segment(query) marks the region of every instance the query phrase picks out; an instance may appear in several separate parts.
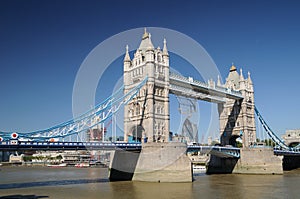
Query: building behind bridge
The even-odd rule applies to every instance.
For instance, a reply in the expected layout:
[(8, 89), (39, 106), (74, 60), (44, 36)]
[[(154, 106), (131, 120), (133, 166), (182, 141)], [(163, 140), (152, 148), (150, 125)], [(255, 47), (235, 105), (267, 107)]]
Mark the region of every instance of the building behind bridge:
[(283, 135), (282, 136), (283, 141), (284, 139), (285, 144), (290, 146), (297, 145), (300, 143), (300, 129), (296, 129), (292, 130), (286, 130), (285, 134)]

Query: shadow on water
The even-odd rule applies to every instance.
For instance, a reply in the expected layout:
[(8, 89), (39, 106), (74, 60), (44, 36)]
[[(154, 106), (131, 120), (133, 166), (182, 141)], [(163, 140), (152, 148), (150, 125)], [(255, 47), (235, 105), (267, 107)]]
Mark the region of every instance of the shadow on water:
[(28, 195), (9, 195), (7, 196), (1, 196), (0, 199), (34, 199), (45, 198), (49, 198), (49, 196), (44, 196)]
[[(86, 179), (68, 180), (61, 180), (51, 181), (33, 182), (15, 183), (4, 184), (0, 184), (0, 190), (3, 189), (7, 189), (24, 188), (36, 187), (45, 186), (51, 186), (70, 185), (80, 184), (97, 183), (106, 183), (110, 181), (108, 179), (104, 179), (100, 178), (102, 179)], [(0, 199), (2, 199), (2, 197), (0, 197)]]

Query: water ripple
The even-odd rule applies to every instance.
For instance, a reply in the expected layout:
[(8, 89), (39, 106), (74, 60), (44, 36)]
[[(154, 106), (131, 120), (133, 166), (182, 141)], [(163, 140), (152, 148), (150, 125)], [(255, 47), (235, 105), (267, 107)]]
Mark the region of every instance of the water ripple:
[(110, 181), (107, 179), (78, 179), (76, 180), (67, 180), (51, 181), (33, 182), (16, 183), (4, 184), (0, 184), (0, 189), (7, 189), (24, 188), (35, 187), (46, 186), (50, 186), (69, 185), (81, 184), (96, 183), (105, 183)]

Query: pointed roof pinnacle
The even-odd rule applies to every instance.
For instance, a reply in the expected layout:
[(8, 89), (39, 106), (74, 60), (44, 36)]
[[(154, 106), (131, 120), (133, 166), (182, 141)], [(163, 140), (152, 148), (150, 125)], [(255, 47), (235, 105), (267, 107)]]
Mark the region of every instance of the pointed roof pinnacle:
[(236, 71), (236, 66), (235, 68), (234, 63), (232, 63), (232, 65), (230, 69), (230, 72), (235, 71)]
[(164, 43), (163, 50), (163, 55), (169, 55), (168, 52), (166, 42), (167, 44), (165, 37), (163, 43)]
[(125, 52), (124, 62), (127, 61), (131, 61), (129, 53), (129, 52), (128, 48), (129, 50), (128, 45), (126, 45), (126, 54)]
[(221, 82), (220, 77), (218, 74), (217, 85), (217, 86), (221, 86)]
[(146, 26), (144, 29), (144, 33), (142, 39), (145, 39), (149, 37), (150, 36), (148, 32), (147, 31)]
[(151, 40), (151, 34), (147, 32), (147, 31), (146, 27), (144, 30), (144, 34), (143, 35), (142, 40), (139, 47), (140, 50), (154, 49), (154, 47)]
[(250, 72), (248, 70), (248, 81), (251, 85), (252, 84), (251, 75), (250, 77)]
[(242, 68), (240, 70), (240, 81), (244, 81), (244, 78)]

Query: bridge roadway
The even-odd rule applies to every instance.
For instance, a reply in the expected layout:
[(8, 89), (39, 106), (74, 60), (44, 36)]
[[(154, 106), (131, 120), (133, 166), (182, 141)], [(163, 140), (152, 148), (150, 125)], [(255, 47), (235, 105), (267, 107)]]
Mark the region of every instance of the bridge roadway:
[[(109, 142), (48, 142), (42, 141), (44, 142), (32, 141), (21, 141), (12, 140), (8, 141), (4, 141), (0, 142), (0, 151), (14, 151), (21, 150), (19, 151), (30, 150), (48, 150), (52, 151), (57, 150), (116, 150), (137, 151), (141, 151), (142, 147), (141, 143)], [(191, 145), (187, 145), (187, 152), (195, 151), (199, 151), (203, 153), (215, 155), (219, 157), (226, 158), (240, 158), (240, 148), (233, 147), (229, 146), (209, 146)], [(297, 151), (293, 150), (283, 150), (274, 148), (274, 154), (277, 155), (296, 156), (300, 156), (300, 150)]]
[(140, 151), (142, 147), (141, 148), (141, 143), (126, 143), (122, 142), (118, 143), (108, 142), (50, 142), (42, 141), (44, 142), (30, 141), (21, 141), (17, 142), (7, 141), (4, 141), (0, 142), (0, 150), (3, 151), (7, 150), (11, 151), (18, 150), (117, 150), (136, 151)]
[[(42, 141), (44, 142), (32, 141), (23, 141), (11, 140), (9, 141), (4, 141), (0, 142), (0, 151), (33, 150), (117, 150), (136, 151), (140, 151), (142, 148), (142, 144), (140, 143), (110, 142), (48, 142)], [(188, 145), (187, 148), (188, 151), (200, 151), (203, 153), (207, 153), (215, 155), (226, 158), (239, 158), (239, 148), (230, 147), (210, 146)]]

